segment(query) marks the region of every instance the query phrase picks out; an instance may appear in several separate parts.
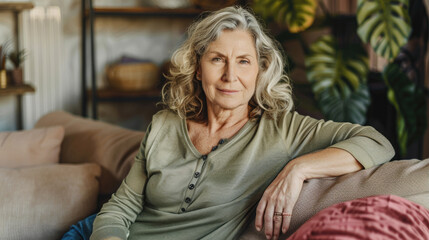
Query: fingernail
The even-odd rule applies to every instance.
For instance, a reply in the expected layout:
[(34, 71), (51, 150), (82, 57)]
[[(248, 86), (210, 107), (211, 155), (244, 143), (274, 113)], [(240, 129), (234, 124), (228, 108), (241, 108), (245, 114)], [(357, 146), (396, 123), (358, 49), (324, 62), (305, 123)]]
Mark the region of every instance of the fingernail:
[(262, 230), (261, 229), (260, 227), (256, 227), (256, 229), (258, 232)]
[(269, 240), (271, 239), (271, 235), (266, 235), (266, 238)]
[(286, 233), (286, 229), (284, 228), (282, 228), (282, 233)]

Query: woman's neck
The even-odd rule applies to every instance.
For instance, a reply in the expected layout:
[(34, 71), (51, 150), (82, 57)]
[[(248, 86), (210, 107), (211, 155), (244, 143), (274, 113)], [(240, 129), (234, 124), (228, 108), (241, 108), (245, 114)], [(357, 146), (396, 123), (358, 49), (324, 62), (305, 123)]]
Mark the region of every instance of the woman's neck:
[(221, 111), (214, 111), (208, 107), (207, 110), (207, 122), (187, 121), (188, 133), (191, 140), (196, 149), (202, 154), (206, 154), (210, 152), (214, 146), (218, 145), (219, 139), (228, 139), (235, 135), (246, 123), (249, 119), (248, 115), (249, 111), (246, 105), (246, 108), (235, 109), (232, 111), (223, 110)]
[(208, 107), (207, 109), (208, 119), (207, 123), (208, 131), (210, 135), (214, 135), (223, 129), (237, 128), (235, 127), (241, 128), (249, 119), (249, 106), (244, 106), (242, 107), (231, 110), (222, 109), (218, 108), (219, 109)]

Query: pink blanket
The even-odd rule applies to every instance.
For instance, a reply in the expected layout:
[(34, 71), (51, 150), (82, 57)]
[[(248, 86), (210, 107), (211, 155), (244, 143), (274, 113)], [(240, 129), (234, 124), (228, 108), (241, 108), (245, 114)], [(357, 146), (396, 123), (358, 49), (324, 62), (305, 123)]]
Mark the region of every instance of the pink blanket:
[(367, 239), (376, 240), (380, 239), (409, 240), (429, 240), (429, 210), (417, 204), (397, 196), (389, 195), (382, 195), (363, 198), (336, 204), (321, 211), (310, 219), (297, 230), (288, 240), (302, 240), (306, 239), (319, 240), (335, 239), (338, 240), (362, 240)]

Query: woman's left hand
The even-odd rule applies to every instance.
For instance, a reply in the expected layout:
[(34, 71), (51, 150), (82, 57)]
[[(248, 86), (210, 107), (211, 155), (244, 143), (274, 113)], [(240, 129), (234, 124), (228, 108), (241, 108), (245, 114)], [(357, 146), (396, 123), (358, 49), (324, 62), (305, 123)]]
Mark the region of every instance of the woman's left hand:
[(291, 161), (278, 175), (265, 191), (257, 207), (256, 212), (255, 227), (260, 232), (264, 224), (265, 235), (267, 239), (278, 239), (281, 230), (284, 234), (289, 227), (292, 211), (301, 191), (305, 178), (293, 166)]

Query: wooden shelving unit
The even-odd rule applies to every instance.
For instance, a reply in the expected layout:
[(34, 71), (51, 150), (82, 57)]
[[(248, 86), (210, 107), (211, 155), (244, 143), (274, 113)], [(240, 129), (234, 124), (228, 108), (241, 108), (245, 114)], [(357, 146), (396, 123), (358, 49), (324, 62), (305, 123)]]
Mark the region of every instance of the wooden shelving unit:
[(0, 11), (19, 11), (17, 12), (28, 9), (32, 9), (34, 7), (33, 3), (29, 2), (10, 2), (8, 3), (0, 3)]
[[(133, 101), (156, 100), (160, 100), (161, 90), (157, 89), (150, 90), (144, 91), (123, 91), (111, 88), (102, 88), (104, 89), (99, 89), (96, 91), (99, 103), (100, 102), (110, 102)], [(91, 92), (89, 91), (87, 93), (91, 98)]]
[[(195, 8), (181, 8), (167, 9), (152, 7), (93, 7), (93, 0), (82, 0), (82, 86), (82, 115), (87, 117), (87, 102), (91, 101), (90, 109), (92, 118), (97, 119), (98, 112), (97, 109), (97, 103), (102, 102), (146, 101), (161, 100), (161, 91), (158, 89), (147, 91), (120, 91), (113, 89), (98, 89), (96, 85), (96, 75), (94, 70), (96, 65), (95, 50), (96, 47), (94, 43), (95, 35), (94, 22), (97, 17), (113, 17), (117, 16), (124, 17), (165, 17), (188, 18), (194, 18), (201, 14), (203, 10)], [(87, 83), (86, 79), (88, 69), (90, 73), (91, 89), (86, 89)], [(89, 46), (87, 46), (86, 39), (89, 31)], [(88, 52), (90, 57), (88, 61), (86, 58)], [(89, 62), (88, 67), (86, 62)]]
[(11, 85), (10, 85), (5, 88), (0, 88), (0, 96), (13, 95), (21, 95), (25, 93), (35, 92), (35, 88), (32, 86), (28, 84), (25, 84), (17, 86)]
[[(17, 117), (17, 129), (19, 130), (23, 128), (22, 111), (22, 94), (28, 93), (35, 92), (35, 88), (28, 84), (25, 84), (17, 86), (13, 85), (9, 85), (5, 88), (0, 88), (0, 96), (15, 95), (17, 98), (17, 111), (16, 109)], [(0, 3), (0, 12), (12, 12), (14, 19), (14, 33), (15, 47), (18, 52), (20, 47), (19, 39), (19, 35), (18, 16), (21, 11), (25, 10), (32, 9), (34, 6), (32, 2), (8, 2), (6, 3)]]
[[(202, 10), (194, 8), (184, 8), (170, 9), (166, 9), (151, 7), (123, 7), (119, 8), (113, 7), (97, 7), (93, 9), (93, 13), (98, 16), (106, 15), (107, 16), (123, 15), (128, 16), (136, 15), (137, 16), (192, 16), (196, 16), (202, 13)], [(85, 15), (89, 16), (90, 12), (91, 11), (87, 10)]]

